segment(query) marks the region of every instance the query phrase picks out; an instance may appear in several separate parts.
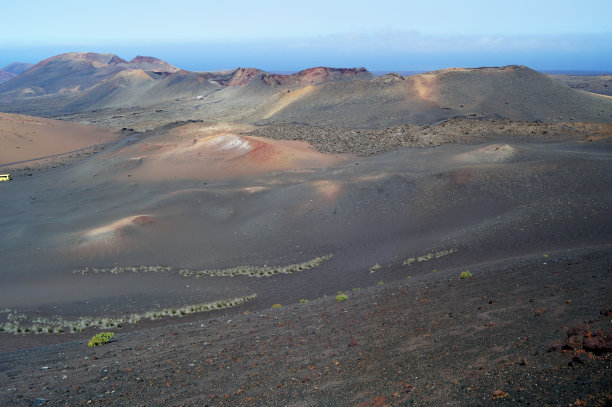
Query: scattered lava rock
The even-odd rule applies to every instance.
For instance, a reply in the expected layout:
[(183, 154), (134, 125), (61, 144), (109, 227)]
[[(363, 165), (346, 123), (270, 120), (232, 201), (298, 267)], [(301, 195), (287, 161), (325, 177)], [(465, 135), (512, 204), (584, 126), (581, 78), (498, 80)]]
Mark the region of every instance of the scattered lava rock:
[(563, 349), (564, 343), (561, 341), (555, 341), (550, 344), (548, 348), (548, 352), (552, 352), (559, 351)]
[(602, 330), (599, 331), (584, 339), (584, 346), (585, 350), (590, 351), (598, 355), (604, 354), (612, 351), (612, 332), (605, 336)]
[(592, 331), (589, 325), (580, 324), (576, 327), (567, 330), (567, 338), (564, 342), (560, 341), (556, 341), (550, 344), (548, 348), (548, 352), (553, 352), (561, 350), (574, 351), (572, 361), (583, 364), (595, 358), (595, 356), (602, 356), (612, 351), (612, 329), (609, 329), (606, 335), (601, 329), (596, 332)]
[(549, 310), (545, 307), (539, 307), (541, 308), (537, 308), (534, 313), (535, 313), (535, 316), (539, 316), (548, 311)]
[(502, 390), (498, 390), (500, 389), (494, 391), (492, 396), (491, 399), (494, 400), (502, 399), (507, 397), (508, 395), (507, 393)]
[(580, 350), (575, 351), (573, 356), (572, 361), (575, 362), (582, 364), (586, 364), (588, 362), (593, 359), (593, 353), (580, 349)]

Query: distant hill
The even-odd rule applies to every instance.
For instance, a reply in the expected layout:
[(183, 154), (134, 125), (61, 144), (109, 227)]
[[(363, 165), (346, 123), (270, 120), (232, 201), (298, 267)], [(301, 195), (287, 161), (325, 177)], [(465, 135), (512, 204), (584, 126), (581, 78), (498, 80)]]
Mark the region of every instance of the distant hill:
[(19, 75), (23, 73), (32, 67), (35, 64), (27, 63), (14, 62), (2, 68), (5, 71), (11, 73), (15, 75)]
[(18, 75), (16, 75), (10, 72), (4, 70), (0, 70), (0, 83), (3, 83), (12, 79)]
[(123, 63), (119, 63), (118, 65), (127, 69), (138, 69), (146, 71), (163, 72), (174, 72), (180, 69), (162, 60), (153, 57), (143, 56), (137, 56), (130, 61)]
[(577, 75), (555, 74), (549, 74), (550, 77), (574, 89), (578, 89), (594, 93), (612, 96), (612, 75)]
[(49, 58), (37, 64), (13, 81), (0, 86), (0, 108), (6, 111), (51, 116), (91, 109), (148, 106), (176, 99), (201, 97), (227, 87), (243, 87), (249, 85), (251, 93), (279, 87), (292, 88), (314, 84), (361, 79), (369, 79), (373, 77), (365, 68), (347, 69), (320, 67), (308, 69), (291, 75), (271, 74), (255, 68), (244, 68), (223, 72), (192, 72), (181, 70), (164, 61), (153, 57), (137, 56), (129, 62), (113, 54), (81, 53), (68, 53)]
[(17, 99), (27, 97), (76, 92), (86, 89), (111, 76), (123, 69), (117, 65), (124, 60), (117, 61), (113, 54), (74, 53), (60, 55), (41, 61), (14, 81), (0, 85), (0, 92), (6, 97)]
[(9, 98), (17, 100), (21, 98), (36, 96), (77, 93), (88, 89), (124, 70), (131, 70), (136, 69), (160, 72), (173, 72), (179, 69), (156, 58), (139, 56), (128, 62), (113, 54), (81, 53), (68, 53), (49, 58), (38, 63), (9, 84), (5, 84), (0, 87), (0, 92), (4, 99)]

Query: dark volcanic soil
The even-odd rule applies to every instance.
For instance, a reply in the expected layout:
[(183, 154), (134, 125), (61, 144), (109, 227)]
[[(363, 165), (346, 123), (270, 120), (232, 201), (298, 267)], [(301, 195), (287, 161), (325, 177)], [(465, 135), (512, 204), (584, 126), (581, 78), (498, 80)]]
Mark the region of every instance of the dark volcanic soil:
[(232, 314), (201, 321), (129, 333), (119, 333), (110, 344), (90, 349), (81, 341), (0, 355), (1, 386), (0, 404), (15, 406), (47, 405), (202, 406), (280, 406), (529, 405), (598, 406), (609, 405), (612, 398), (611, 350), (612, 262), (610, 245), (578, 250), (537, 254), (519, 259), (508, 259), (471, 268), (472, 278), (458, 278), (465, 269), (457, 265), (422, 276), (363, 290), (346, 289), (347, 301), (337, 301), (333, 296), (304, 303), (248, 312), (246, 306)]
[(604, 139), (609, 140), (612, 135), (612, 123), (589, 123), (571, 122), (553, 123), (521, 122), (502, 118), (490, 119), (475, 119), (455, 118), (432, 125), (419, 126), (408, 124), (381, 129), (356, 129), (337, 127), (324, 127), (289, 124), (260, 127), (246, 133), (250, 135), (277, 139), (298, 140), (308, 142), (320, 151), (330, 153), (350, 153), (362, 156), (366, 156), (396, 149), (400, 147), (428, 147), (459, 143), (482, 143), (501, 138), (518, 142), (541, 141), (539, 142), (566, 141), (590, 142)]

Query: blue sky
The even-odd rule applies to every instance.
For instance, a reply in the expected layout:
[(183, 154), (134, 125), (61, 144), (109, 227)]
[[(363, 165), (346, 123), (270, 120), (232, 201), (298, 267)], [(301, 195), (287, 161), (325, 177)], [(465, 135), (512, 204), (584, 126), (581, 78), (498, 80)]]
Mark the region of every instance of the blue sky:
[(313, 66), (364, 66), (371, 70), (426, 70), (458, 66), (486, 66), (522, 64), (541, 70), (564, 69), (612, 71), (612, 0), (576, 0), (448, 1), (444, 0), (398, 1), (310, 1), (236, 0), (217, 1), (185, 0), (133, 0), (94, 2), (79, 0), (32, 0), (25, 2), (12, 2), (0, 5), (0, 67), (14, 61), (34, 62), (59, 53), (75, 51), (112, 52), (128, 60), (137, 54), (156, 56), (185, 69), (196, 70), (214, 70), (248, 66), (271, 70), (297, 70)]

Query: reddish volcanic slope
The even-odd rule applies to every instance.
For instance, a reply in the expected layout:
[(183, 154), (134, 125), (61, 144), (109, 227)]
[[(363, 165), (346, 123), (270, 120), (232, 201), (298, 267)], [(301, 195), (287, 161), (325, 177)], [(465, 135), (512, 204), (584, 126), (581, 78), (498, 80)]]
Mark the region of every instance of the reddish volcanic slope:
[(345, 156), (320, 153), (311, 148), (307, 143), (299, 141), (275, 140), (240, 135), (236, 132), (250, 127), (225, 124), (209, 126), (198, 122), (177, 127), (159, 136), (153, 136), (110, 154), (107, 160), (98, 162), (91, 170), (103, 178), (118, 178), (125, 177), (125, 170), (129, 170), (132, 179), (147, 183), (156, 180), (170, 180), (179, 178), (200, 179), (223, 179), (241, 177), (281, 170), (296, 170), (304, 168), (321, 168), (333, 165), (345, 160)]
[(231, 78), (227, 83), (227, 86), (243, 86), (247, 84), (255, 77), (259, 75), (264, 74), (264, 72), (258, 69), (252, 68), (239, 68), (235, 70)]
[(373, 78), (372, 74), (364, 68), (340, 68), (316, 67), (300, 71), (300, 72), (290, 75), (272, 74), (264, 74), (263, 81), (270, 86), (303, 86), (328, 82), (332, 82), (357, 79), (368, 80)]

